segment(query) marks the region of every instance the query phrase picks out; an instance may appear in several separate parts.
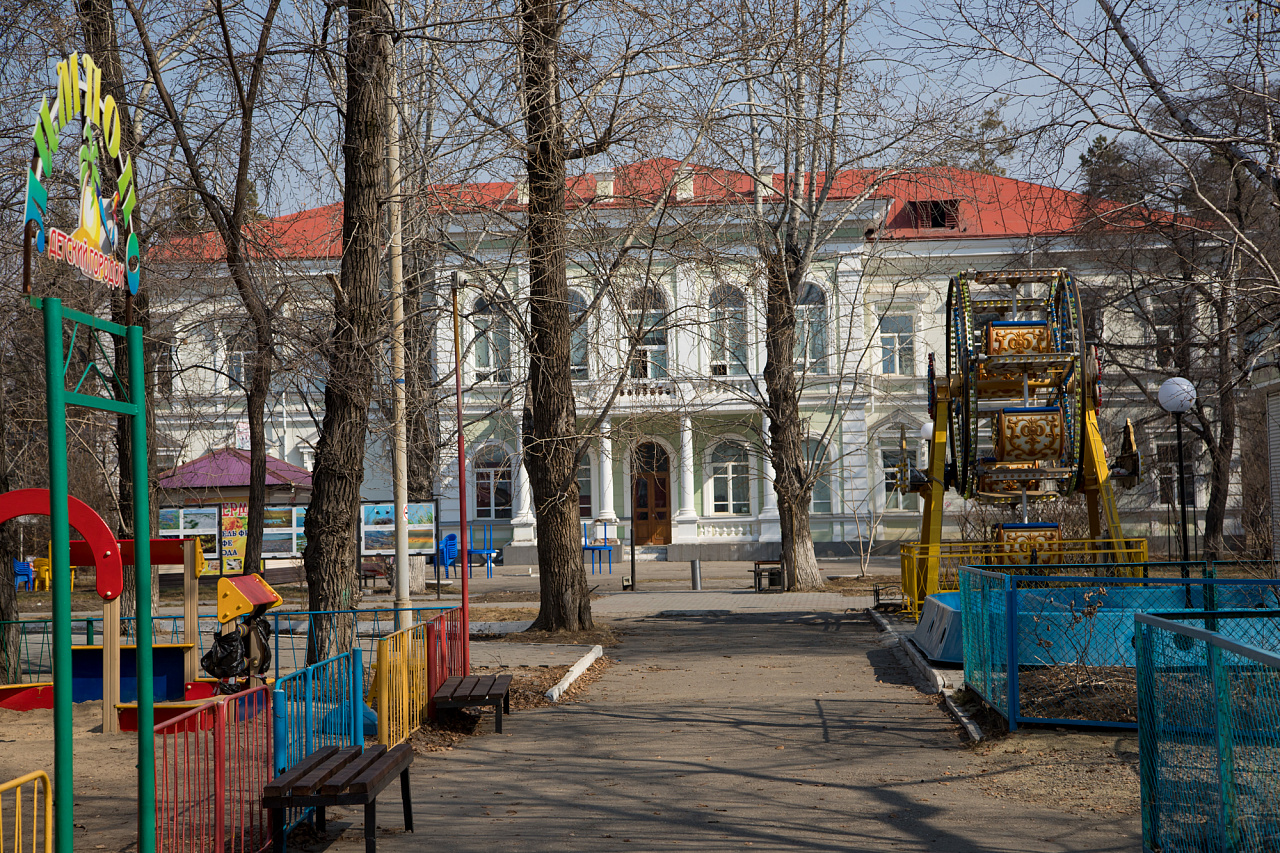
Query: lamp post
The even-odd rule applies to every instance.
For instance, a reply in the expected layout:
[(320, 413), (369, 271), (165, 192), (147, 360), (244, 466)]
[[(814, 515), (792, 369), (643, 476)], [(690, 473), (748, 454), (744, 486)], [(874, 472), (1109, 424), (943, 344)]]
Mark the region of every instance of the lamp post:
[(1189, 578), (1189, 568), (1186, 564), (1190, 558), (1187, 522), (1187, 489), (1186, 485), (1182, 427), (1182, 417), (1196, 402), (1196, 389), (1190, 381), (1181, 377), (1174, 377), (1165, 381), (1160, 387), (1158, 393), (1158, 401), (1163, 409), (1174, 416), (1176, 427), (1178, 466), (1179, 494), (1181, 517), (1181, 539), (1183, 567), (1181, 576)]

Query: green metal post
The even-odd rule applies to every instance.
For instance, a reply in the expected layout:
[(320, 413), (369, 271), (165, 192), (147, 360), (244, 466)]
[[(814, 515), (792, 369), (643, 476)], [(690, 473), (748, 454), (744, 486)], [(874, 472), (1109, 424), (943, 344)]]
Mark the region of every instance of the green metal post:
[(55, 821), (54, 840), (56, 853), (73, 853), (73, 753), (70, 588), (70, 573), (67, 459), (62, 303), (60, 299), (52, 298), (43, 301), (43, 312), (46, 358), (46, 401), (50, 480), (51, 574), (53, 619), (54, 745), (54, 799)]
[(130, 400), (136, 408), (131, 418), (132, 489), (134, 509), (134, 561), (137, 595), (136, 647), (138, 718), (138, 853), (155, 853), (155, 817), (153, 632), (152, 627), (148, 459), (146, 437), (147, 430), (142, 328), (138, 326), (128, 326), (126, 335), (128, 348), (128, 383)]
[(1224, 853), (1234, 853), (1238, 849), (1239, 833), (1236, 791), (1234, 749), (1235, 743), (1231, 683), (1222, 649), (1212, 643), (1207, 643), (1208, 665), (1212, 686), (1212, 708), (1215, 718), (1216, 747), (1218, 768), (1218, 848)]

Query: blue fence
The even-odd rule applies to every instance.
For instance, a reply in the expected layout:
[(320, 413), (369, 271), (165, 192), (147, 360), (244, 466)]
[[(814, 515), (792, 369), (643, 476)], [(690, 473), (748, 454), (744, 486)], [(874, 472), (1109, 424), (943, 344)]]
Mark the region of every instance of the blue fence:
[(1280, 849), (1280, 610), (1159, 613), (1136, 615), (1139, 700), (1140, 769), (1144, 852), (1154, 853), (1261, 853)]
[[(52, 678), (53, 655), (52, 648), (52, 618), (40, 618), (0, 622), (0, 632), (16, 628), (16, 645), (11, 649), (2, 649), (6, 659), (0, 663), (10, 675), (10, 683), (27, 683), (47, 681)], [(102, 643), (103, 617), (80, 617), (71, 621), (71, 639), (74, 644), (93, 645)], [(184, 620), (181, 615), (152, 617), (154, 643), (184, 643)], [(218, 624), (213, 615), (205, 615), (199, 619), (198, 644), (202, 654), (206, 634), (213, 634)], [(136, 617), (121, 617), (122, 644), (136, 643)]]
[(364, 699), (362, 650), (358, 648), (305, 667), (275, 682), (272, 699), (273, 715), (273, 768), (277, 774), (285, 771), (319, 748), (330, 746), (344, 747), (364, 744), (363, 719)]
[(1085, 577), (1012, 575), (964, 566), (960, 574), (966, 684), (1006, 718), (1011, 729), (1024, 722), (1137, 728), (1137, 694), (1134, 614), (1157, 611), (1280, 608), (1280, 580)]

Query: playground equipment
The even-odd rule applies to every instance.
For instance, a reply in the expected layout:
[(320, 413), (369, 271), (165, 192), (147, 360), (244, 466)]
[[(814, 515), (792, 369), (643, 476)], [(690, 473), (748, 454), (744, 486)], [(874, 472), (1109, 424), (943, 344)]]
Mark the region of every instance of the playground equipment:
[[(262, 685), (271, 661), (270, 640), (272, 630), (263, 617), (267, 610), (282, 604), (282, 599), (260, 575), (249, 574), (241, 576), (220, 578), (218, 582), (218, 603), (217, 618), (222, 627), (211, 648), (201, 660), (201, 664), (210, 675), (220, 679), (244, 677), (243, 688)], [(233, 624), (239, 618), (240, 624)]]
[[(926, 471), (912, 472), (905, 451), (900, 455), (900, 489), (921, 493), (925, 505), (919, 541), (901, 545), (902, 589), (909, 614), (919, 617), (924, 600), (936, 592), (957, 589), (959, 565), (1027, 566), (1038, 563), (1145, 563), (1146, 540), (1124, 538), (1115, 498), (1112, 477), (1129, 486), (1138, 480), (1140, 462), (1130, 423), (1116, 471), (1109, 467), (1097, 420), (1099, 365), (1095, 349), (1086, 342), (1078, 288), (1064, 268), (999, 272), (963, 272), (950, 280), (946, 309), (947, 327), (946, 374), (938, 377), (932, 354), (929, 363), (929, 414), (933, 418)], [(943, 496), (948, 488), (978, 503), (1010, 506), (1021, 519), (994, 525), (990, 539), (982, 542), (943, 542), (942, 535)], [(1090, 539), (1065, 540), (1057, 523), (1031, 521), (1029, 505), (1079, 494), (1086, 496)]]
[[(52, 793), (49, 777), (42, 771), (34, 771), (4, 783), (0, 785), (0, 850), (11, 850), (15, 853), (51, 853), (53, 840), (53, 810)], [(24, 794), (29, 792), (29, 811), (24, 811)], [(6, 799), (13, 804), (11, 810), (5, 809)]]

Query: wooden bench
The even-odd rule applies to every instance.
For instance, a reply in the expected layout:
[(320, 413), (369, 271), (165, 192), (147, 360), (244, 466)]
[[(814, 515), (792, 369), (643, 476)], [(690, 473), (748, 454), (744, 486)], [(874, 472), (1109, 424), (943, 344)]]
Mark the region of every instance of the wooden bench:
[(752, 572), (754, 576), (754, 588), (757, 593), (763, 592), (767, 589), (775, 588), (779, 591), (785, 591), (785, 583), (782, 566), (782, 560), (763, 560), (755, 561)]
[(401, 744), (389, 750), (382, 744), (363, 750), (359, 747), (325, 747), (309, 755), (297, 765), (269, 782), (263, 789), (262, 807), (272, 811), (273, 852), (284, 853), (286, 832), (285, 809), (315, 807), (317, 830), (325, 832), (325, 807), (343, 805), (364, 805), (365, 853), (376, 853), (376, 797), (399, 774), (405, 829), (412, 833), (413, 825), (408, 772), (413, 760), (413, 752), (409, 744)]
[(501, 734), (503, 713), (510, 714), (510, 693), (511, 676), (504, 674), (495, 676), (454, 676), (447, 679), (435, 693), (432, 700), (435, 708), (444, 709), (483, 706), (492, 706), (495, 711), (495, 731)]

